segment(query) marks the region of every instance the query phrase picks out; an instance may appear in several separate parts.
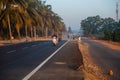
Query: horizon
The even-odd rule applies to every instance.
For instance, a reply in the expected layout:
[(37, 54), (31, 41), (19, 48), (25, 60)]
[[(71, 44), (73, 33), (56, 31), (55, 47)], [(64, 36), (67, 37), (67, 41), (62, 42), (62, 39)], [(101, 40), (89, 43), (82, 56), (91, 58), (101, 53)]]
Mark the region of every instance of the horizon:
[[(69, 0), (70, 1), (66, 0), (65, 1), (63, 0), (46, 0), (46, 4), (48, 4), (52, 5), (52, 10), (56, 12), (63, 20), (65, 22), (66, 28), (71, 27), (72, 30), (76, 30), (80, 29), (80, 24), (81, 20), (86, 19), (87, 17), (99, 15), (102, 18), (106, 18), (110, 17), (114, 19), (116, 19), (116, 0), (83, 0), (85, 1), (81, 0), (75, 0), (77, 1)], [(120, 1), (119, 2), (120, 4)], [(71, 6), (72, 5), (74, 6)]]

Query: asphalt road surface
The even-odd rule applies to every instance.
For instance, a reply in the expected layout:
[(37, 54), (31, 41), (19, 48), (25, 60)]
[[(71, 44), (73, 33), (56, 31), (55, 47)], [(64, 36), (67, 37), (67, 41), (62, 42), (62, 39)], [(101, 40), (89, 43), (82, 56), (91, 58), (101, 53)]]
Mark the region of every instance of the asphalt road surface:
[(57, 46), (53, 46), (51, 41), (35, 41), (37, 42), (22, 43), (13, 45), (5, 46), (0, 47), (0, 80), (21, 80), (36, 67), (41, 63), (49, 56), (55, 51), (62, 45), (67, 41), (60, 41), (58, 45)]
[[(120, 50), (115, 50), (111, 49), (104, 45), (98, 42), (93, 41), (95, 40), (90, 40), (86, 38), (82, 38), (82, 41), (88, 44), (89, 45), (89, 49), (90, 55), (95, 63), (96, 64), (101, 68), (104, 73), (105, 74), (106, 74), (109, 80), (120, 80)], [(113, 76), (109, 76), (108, 74), (109, 70), (112, 70), (113, 72)]]
[(30, 79), (31, 80), (84, 80), (84, 74), (82, 70), (78, 70), (81, 65), (83, 65), (83, 59), (78, 47), (77, 42), (77, 41), (72, 40), (74, 41), (69, 41), (66, 45), (57, 52), (46, 64), (33, 75)]

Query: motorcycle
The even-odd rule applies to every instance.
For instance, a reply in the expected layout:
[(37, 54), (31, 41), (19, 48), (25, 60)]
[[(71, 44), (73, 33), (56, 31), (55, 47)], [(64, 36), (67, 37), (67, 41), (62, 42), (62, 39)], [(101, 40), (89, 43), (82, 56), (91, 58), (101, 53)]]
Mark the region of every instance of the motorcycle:
[(52, 42), (54, 46), (56, 46), (58, 42), (57, 38), (55, 37), (53, 37)]

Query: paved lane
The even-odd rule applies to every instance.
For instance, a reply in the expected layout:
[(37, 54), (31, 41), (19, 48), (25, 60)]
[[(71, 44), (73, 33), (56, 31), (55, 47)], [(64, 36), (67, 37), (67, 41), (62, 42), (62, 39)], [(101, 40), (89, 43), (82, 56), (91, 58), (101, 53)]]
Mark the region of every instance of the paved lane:
[(120, 71), (119, 73), (120, 69), (119, 71), (120, 67), (120, 61), (119, 63), (120, 59), (120, 50), (115, 50), (111, 49), (104, 45), (100, 43), (96, 42), (95, 41), (84, 38), (81, 39), (90, 46), (89, 47), (90, 54), (94, 62), (102, 69), (105, 74), (108, 74), (109, 70), (111, 70), (112, 68), (114, 75), (112, 77), (108, 76), (109, 80), (120, 80)]
[(78, 41), (70, 41), (63, 47), (56, 53), (58, 54), (56, 54), (41, 68), (32, 76), (31, 75), (30, 80), (84, 80), (84, 74), (82, 70), (78, 70), (78, 69), (82, 64), (83, 66), (83, 59), (78, 47), (77, 42)]
[(37, 42), (25, 43), (13, 45), (8, 46), (0, 47), (0, 80), (20, 80), (22, 79), (30, 72), (36, 67), (49, 56), (56, 50), (64, 43), (67, 41), (61, 41), (57, 46), (53, 46), (51, 42), (52, 41), (35, 41)]

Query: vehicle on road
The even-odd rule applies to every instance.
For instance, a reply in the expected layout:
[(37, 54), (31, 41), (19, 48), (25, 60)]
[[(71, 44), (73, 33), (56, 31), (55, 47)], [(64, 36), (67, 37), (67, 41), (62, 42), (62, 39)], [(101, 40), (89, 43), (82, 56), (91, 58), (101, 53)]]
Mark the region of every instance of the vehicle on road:
[(58, 43), (58, 42), (57, 38), (53, 37), (52, 42), (55, 47)]
[(52, 38), (52, 42), (55, 47), (58, 43), (58, 39), (56, 35), (53, 35)]

